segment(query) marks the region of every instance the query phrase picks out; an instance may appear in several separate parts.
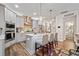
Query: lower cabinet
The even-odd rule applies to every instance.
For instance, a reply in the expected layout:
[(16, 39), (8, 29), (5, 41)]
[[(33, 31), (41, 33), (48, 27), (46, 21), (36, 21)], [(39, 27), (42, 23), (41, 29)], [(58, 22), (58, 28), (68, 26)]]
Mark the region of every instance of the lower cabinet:
[(4, 56), (5, 54), (5, 48), (4, 39), (0, 39), (0, 56)]

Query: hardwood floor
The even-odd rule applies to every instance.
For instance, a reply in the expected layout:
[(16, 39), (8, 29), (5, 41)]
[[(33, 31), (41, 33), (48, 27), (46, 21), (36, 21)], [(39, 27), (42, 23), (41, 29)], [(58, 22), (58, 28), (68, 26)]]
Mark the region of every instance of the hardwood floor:
[(28, 56), (28, 53), (23, 47), (20, 43), (17, 43), (15, 44), (10, 47), (6, 49), (5, 50), (5, 55), (8, 56)]
[[(51, 56), (69, 56), (69, 52), (70, 54), (69, 50), (71, 49), (75, 49), (75, 43), (71, 40), (65, 40), (62, 42), (58, 42), (58, 45), (53, 48), (55, 49), (51, 48), (52, 49), (50, 55)], [(39, 54), (40, 57), (42, 53), (41, 50), (38, 50), (36, 53)], [(39, 52), (40, 51), (40, 55)], [(48, 55), (47, 54), (47, 56), (48, 56)]]
[[(26, 51), (24, 47), (25, 47), (25, 42), (20, 42), (20, 43), (17, 43), (13, 45), (6, 49), (5, 49), (5, 54), (6, 56), (30, 56), (30, 54)], [(73, 41), (70, 40), (65, 40), (64, 42), (58, 42), (58, 46), (55, 47), (55, 51), (58, 54), (57, 56), (62, 55), (63, 56), (64, 55), (64, 56), (68, 54), (68, 51), (66, 51), (66, 49), (70, 49), (70, 48), (73, 48), (74, 44)], [(58, 50), (61, 50), (61, 53), (60, 54)], [(51, 56), (56, 56), (56, 55), (51, 54)], [(55, 53), (53, 51), (50, 52)], [(66, 54), (63, 54), (63, 52)], [(59, 53), (59, 54), (58, 53)], [(35, 56), (35, 55), (34, 56)]]

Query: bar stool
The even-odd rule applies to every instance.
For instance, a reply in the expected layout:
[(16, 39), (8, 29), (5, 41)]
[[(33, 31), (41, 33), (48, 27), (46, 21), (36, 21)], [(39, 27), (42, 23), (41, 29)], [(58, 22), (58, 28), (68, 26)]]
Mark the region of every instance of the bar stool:
[(48, 51), (49, 56), (50, 55), (54, 53), (53, 50), (54, 52), (54, 34), (52, 33), (51, 32), (50, 37), (48, 48), (49, 50)]
[(49, 45), (51, 45), (51, 48), (54, 48), (54, 44), (53, 46), (54, 42), (54, 35), (55, 34), (51, 33), (50, 38)]
[[(48, 54), (48, 35), (46, 34), (47, 35), (43, 35), (42, 42), (41, 44), (35, 43), (35, 54), (39, 56), (49, 55)], [(40, 45), (39, 47), (37, 46)]]
[(54, 40), (55, 44), (55, 47), (58, 46), (58, 41), (57, 36), (58, 38), (58, 33), (55, 33), (55, 40), (54, 38), (55, 42)]

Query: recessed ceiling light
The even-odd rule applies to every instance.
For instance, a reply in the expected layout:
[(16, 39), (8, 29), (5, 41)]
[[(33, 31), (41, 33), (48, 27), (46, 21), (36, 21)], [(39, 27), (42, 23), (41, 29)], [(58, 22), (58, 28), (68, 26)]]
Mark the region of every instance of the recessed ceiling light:
[(36, 11), (35, 13), (34, 11), (33, 15), (37, 15)]
[(19, 5), (15, 4), (15, 6), (14, 4), (15, 8), (19, 8)]

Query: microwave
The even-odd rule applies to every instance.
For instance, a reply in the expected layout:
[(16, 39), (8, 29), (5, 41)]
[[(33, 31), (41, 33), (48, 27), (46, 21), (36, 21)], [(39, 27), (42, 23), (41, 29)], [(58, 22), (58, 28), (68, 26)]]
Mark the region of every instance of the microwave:
[(15, 28), (15, 25), (14, 24), (6, 23), (6, 28)]

